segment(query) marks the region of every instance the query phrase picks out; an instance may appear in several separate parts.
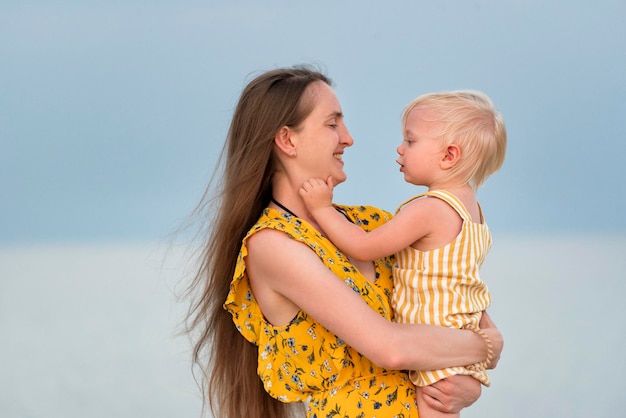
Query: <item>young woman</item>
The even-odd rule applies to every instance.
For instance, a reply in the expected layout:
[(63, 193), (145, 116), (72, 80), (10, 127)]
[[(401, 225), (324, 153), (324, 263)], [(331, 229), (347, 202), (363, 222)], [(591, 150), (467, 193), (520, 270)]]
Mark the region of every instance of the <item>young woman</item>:
[[(271, 70), (257, 77), (245, 88), (236, 107), (226, 143), (224, 172), (216, 192), (206, 198), (219, 202), (200, 268), (190, 288), (189, 330), (196, 337), (194, 360), (203, 370), (204, 394), (215, 417), (225, 418), (246, 417), (261, 418), (290, 416), (289, 404), (303, 403), (308, 417), (340, 416), (345, 417), (417, 417), (414, 387), (403, 370), (433, 369), (478, 363), (487, 359), (488, 349), (484, 339), (474, 332), (427, 325), (401, 324), (391, 321), (392, 256), (365, 263), (349, 259), (331, 243), (306, 209), (298, 191), (308, 178), (331, 178), (335, 185), (346, 180), (342, 158), (345, 149), (354, 143), (344, 123), (341, 106), (326, 76), (307, 67)], [(474, 402), (480, 394), (480, 384), (468, 376), (455, 376), (424, 389), (430, 406), (443, 411), (457, 411)], [(373, 230), (391, 218), (387, 212), (371, 207), (338, 206), (339, 211), (366, 230)], [(502, 337), (486, 314), (480, 325), (493, 344), (495, 354), (489, 366), (494, 368), (502, 347)]]

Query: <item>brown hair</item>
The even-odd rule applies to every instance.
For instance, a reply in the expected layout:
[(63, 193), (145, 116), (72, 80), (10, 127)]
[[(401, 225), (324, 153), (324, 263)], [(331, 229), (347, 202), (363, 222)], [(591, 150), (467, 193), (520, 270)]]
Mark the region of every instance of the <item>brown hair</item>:
[(494, 107), (490, 98), (482, 92), (469, 90), (442, 92), (425, 94), (412, 101), (404, 110), (402, 119), (404, 128), (409, 114), (413, 109), (427, 109), (435, 114), (426, 121), (442, 124), (442, 128), (439, 135), (444, 148), (451, 144), (455, 144), (461, 148), (461, 157), (458, 164), (451, 170), (448, 178), (453, 179), (461, 183), (468, 183), (475, 189), (479, 188), (487, 178), (501, 167), (505, 158), (507, 137), (506, 129), (502, 115)]
[(273, 152), (275, 135), (282, 126), (297, 128), (312, 111), (314, 104), (309, 95), (304, 93), (311, 83), (319, 81), (332, 85), (330, 79), (307, 65), (267, 71), (254, 79), (243, 90), (233, 116), (225, 145), (220, 158), (222, 175), (214, 194), (206, 191), (199, 207), (199, 212), (206, 213), (209, 206), (215, 206), (215, 211), (206, 215), (211, 219), (208, 236), (201, 254), (200, 265), (185, 295), (191, 301), (186, 320), (186, 330), (194, 341), (192, 361), (201, 372), (201, 386), (203, 394), (203, 411), (208, 405), (215, 418), (280, 418), (292, 416), (292, 408), (270, 397), (265, 391), (257, 373), (257, 347), (243, 338), (235, 327), (230, 314), (223, 308), (231, 283), (242, 240), (270, 201), (272, 192), (271, 181), (275, 166)]

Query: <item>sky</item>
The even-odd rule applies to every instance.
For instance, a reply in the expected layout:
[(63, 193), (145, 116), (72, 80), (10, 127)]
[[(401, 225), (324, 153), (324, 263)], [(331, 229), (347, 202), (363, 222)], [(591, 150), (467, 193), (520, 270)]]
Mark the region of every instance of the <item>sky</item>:
[(626, 222), (623, 218), (626, 140), (626, 25), (626, 4), (621, 0), (595, 2), (514, 0), (510, 1), (366, 2), (351, 0), (308, 3), (284, 1), (64, 1), (3, 2), (0, 6), (0, 114), (0, 246), (68, 243), (159, 241), (174, 231), (198, 202), (213, 171), (236, 102), (244, 85), (262, 71), (302, 63), (316, 64), (332, 78), (355, 143), (345, 154), (348, 181), (335, 190), (337, 203), (376, 205), (391, 211), (421, 189), (404, 183), (395, 162), (402, 108), (414, 98), (426, 92), (467, 88), (487, 92), (506, 120), (508, 135), (507, 160), (502, 168), (477, 193), (494, 234), (625, 234)]

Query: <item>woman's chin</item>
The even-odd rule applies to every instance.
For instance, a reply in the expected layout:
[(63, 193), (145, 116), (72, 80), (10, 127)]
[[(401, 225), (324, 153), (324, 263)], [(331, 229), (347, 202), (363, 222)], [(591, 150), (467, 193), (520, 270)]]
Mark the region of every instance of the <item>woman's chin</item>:
[(333, 186), (337, 186), (337, 185), (346, 181), (347, 177), (348, 176), (344, 173), (343, 173), (339, 176), (333, 176), (332, 180), (333, 182)]

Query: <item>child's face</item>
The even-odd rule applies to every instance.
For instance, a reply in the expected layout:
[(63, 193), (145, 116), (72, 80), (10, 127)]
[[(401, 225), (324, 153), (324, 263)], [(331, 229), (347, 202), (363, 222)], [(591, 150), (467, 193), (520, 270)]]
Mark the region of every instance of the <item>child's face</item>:
[(401, 166), (400, 171), (404, 173), (405, 181), (417, 185), (432, 187), (442, 176), (443, 171), (440, 165), (444, 154), (439, 136), (440, 130), (440, 124), (436, 122), (429, 122), (434, 116), (431, 112), (425, 109), (413, 109), (407, 116), (404, 128), (404, 139), (397, 149), (399, 156), (396, 161)]

